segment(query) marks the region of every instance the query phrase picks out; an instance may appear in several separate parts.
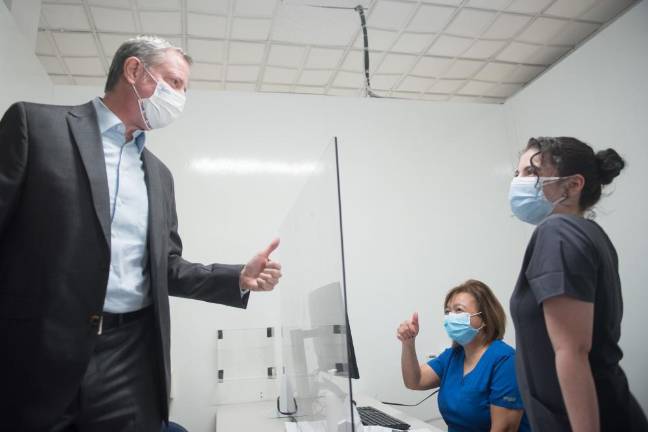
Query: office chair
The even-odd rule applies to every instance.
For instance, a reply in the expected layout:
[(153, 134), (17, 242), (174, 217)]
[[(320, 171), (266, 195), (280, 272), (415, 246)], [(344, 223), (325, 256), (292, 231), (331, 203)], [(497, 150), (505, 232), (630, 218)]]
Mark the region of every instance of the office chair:
[(168, 426), (165, 427), (163, 424), (161, 431), (162, 432), (188, 432), (188, 430), (182, 426), (174, 422), (170, 421), (169, 420)]

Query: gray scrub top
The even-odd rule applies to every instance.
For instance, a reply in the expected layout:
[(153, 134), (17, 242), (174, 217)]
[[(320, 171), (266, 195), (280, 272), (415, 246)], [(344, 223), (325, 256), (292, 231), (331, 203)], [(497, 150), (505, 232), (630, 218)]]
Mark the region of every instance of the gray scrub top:
[(563, 295), (594, 304), (593, 339), (589, 359), (596, 386), (602, 431), (610, 430), (648, 430), (648, 422), (630, 392), (625, 374), (618, 364), (623, 354), (618, 344), (623, 308), (617, 253), (607, 235), (596, 222), (578, 216), (553, 214), (537, 226), (527, 247), (519, 277), (510, 302), (511, 314), (516, 330), (516, 345), (517, 353), (516, 370), (520, 392), (524, 401), (525, 409), (533, 431), (571, 431), (555, 368), (555, 355), (547, 332), (542, 306), (544, 301), (552, 297)]

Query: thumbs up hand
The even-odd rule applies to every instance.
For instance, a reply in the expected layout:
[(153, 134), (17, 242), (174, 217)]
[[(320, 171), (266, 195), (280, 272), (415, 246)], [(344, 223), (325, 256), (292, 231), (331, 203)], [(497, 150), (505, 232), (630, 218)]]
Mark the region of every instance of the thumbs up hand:
[(405, 342), (409, 341), (413, 342), (419, 331), (419, 323), (418, 312), (414, 312), (411, 318), (401, 323), (397, 330), (397, 337), (400, 341)]
[(243, 268), (241, 272), (239, 285), (241, 289), (246, 289), (252, 291), (271, 291), (277, 284), (281, 275), (281, 264), (270, 259), (270, 254), (279, 246), (279, 239), (274, 239), (266, 248), (255, 255)]

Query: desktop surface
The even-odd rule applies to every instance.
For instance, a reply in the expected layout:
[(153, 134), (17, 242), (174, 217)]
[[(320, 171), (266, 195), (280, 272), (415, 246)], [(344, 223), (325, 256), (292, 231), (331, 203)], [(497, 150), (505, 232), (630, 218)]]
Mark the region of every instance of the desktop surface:
[[(282, 432), (286, 430), (285, 423), (292, 420), (287, 417), (277, 417), (275, 401), (264, 401), (234, 404), (221, 405), (217, 407), (216, 416), (216, 432), (247, 431)], [(368, 397), (358, 396), (356, 400), (358, 406), (370, 406), (378, 409), (410, 425), (411, 430), (423, 430), (431, 432), (443, 432), (442, 430), (409, 415), (392, 407)]]

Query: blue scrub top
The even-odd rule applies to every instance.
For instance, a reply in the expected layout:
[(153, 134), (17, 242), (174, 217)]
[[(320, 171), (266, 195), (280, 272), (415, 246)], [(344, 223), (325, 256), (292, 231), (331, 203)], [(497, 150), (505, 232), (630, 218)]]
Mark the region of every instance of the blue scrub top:
[[(464, 376), (464, 348), (459, 346), (446, 349), (442, 354), (427, 363), (441, 379), (438, 397), (439, 409), (448, 427), (449, 432), (489, 431), (491, 425), (490, 406), (494, 405), (509, 409), (523, 409), (523, 403), (518, 388), (515, 373), (515, 349), (500, 340), (495, 340), (488, 347), (472, 371)], [(529, 432), (530, 428), (525, 414), (518, 430), (522, 432)]]

